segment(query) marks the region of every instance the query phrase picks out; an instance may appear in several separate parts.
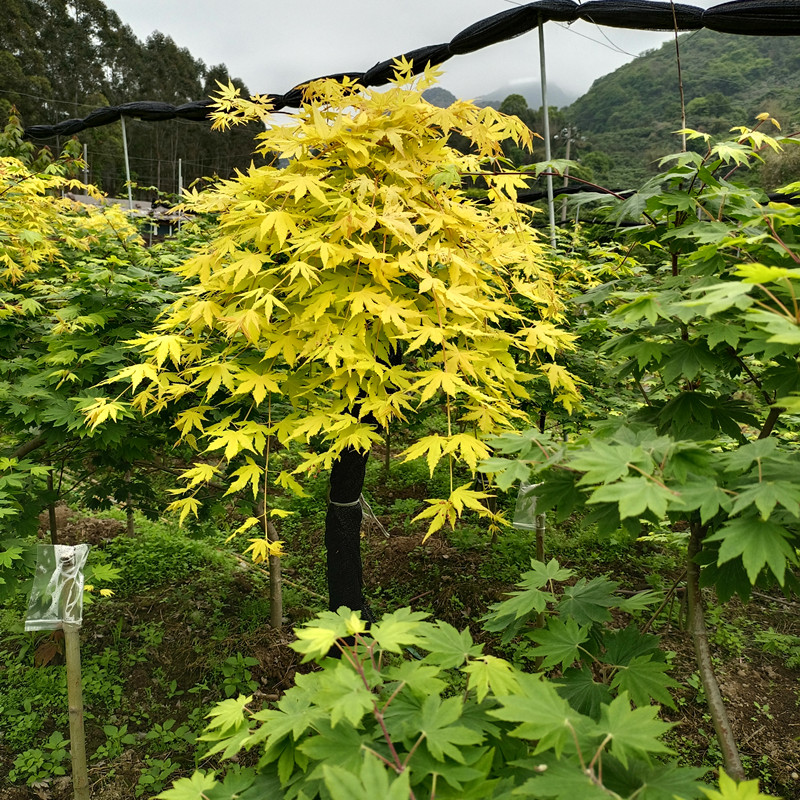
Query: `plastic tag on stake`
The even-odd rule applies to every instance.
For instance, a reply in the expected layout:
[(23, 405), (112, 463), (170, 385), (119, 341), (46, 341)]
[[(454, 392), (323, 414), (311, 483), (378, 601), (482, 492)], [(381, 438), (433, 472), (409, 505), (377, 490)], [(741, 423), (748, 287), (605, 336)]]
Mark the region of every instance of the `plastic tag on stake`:
[(29, 600), (25, 626), (25, 631), (48, 630), (60, 630), (65, 623), (80, 627), (82, 620), (84, 577), (83, 570), (88, 556), (89, 546), (85, 544), (72, 546), (66, 545), (47, 545), (38, 545), (36, 570)]
[(512, 524), (513, 527), (520, 530), (536, 530), (536, 516), (537, 496), (535, 493), (536, 488), (541, 484), (537, 483), (535, 484), (521, 483), (518, 493)]

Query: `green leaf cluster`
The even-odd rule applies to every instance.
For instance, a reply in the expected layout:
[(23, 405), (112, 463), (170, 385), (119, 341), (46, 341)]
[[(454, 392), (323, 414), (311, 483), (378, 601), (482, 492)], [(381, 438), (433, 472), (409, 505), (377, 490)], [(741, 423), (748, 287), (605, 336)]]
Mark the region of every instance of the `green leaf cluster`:
[[(705, 154), (688, 150), (663, 160), (664, 171), (609, 212), (615, 222), (638, 223), (619, 237), (640, 258), (639, 267), (576, 298), (589, 315), (583, 329), (604, 356), (605, 376), (597, 376), (588, 429), (562, 443), (534, 431), (493, 439), (497, 455), (481, 464), (504, 489), (517, 480), (539, 480), (539, 510), (554, 509), (560, 520), (578, 511), (604, 535), (623, 528), (631, 538), (667, 525), (691, 532), (694, 559), (703, 565), (702, 584), (715, 586), (723, 600), (735, 592), (747, 599), (754, 584), (776, 582), (787, 591), (796, 586), (797, 548), (800, 543), (800, 449), (798, 445), (800, 398), (800, 216), (795, 205), (769, 201), (760, 191), (735, 182), (737, 171), (762, 159), (762, 151), (778, 151), (789, 142), (766, 135), (760, 127), (774, 121), (762, 114), (756, 127), (737, 129), (733, 141), (715, 143), (705, 134), (687, 133), (707, 145)], [(625, 408), (602, 399), (615, 394), (628, 398)], [(798, 194), (800, 184), (784, 187), (785, 195)]]
[(515, 661), (532, 664), (540, 671), (558, 670), (558, 692), (579, 712), (598, 719), (603, 704), (624, 691), (637, 706), (644, 707), (654, 701), (672, 707), (673, 703), (669, 689), (679, 685), (667, 675), (668, 667), (655, 635), (641, 633), (633, 624), (623, 629), (613, 630), (606, 625), (612, 620), (612, 610), (630, 613), (646, 609), (656, 604), (660, 599), (657, 593), (646, 591), (627, 597), (618, 593), (618, 584), (603, 577), (574, 580), (573, 570), (563, 568), (554, 558), (546, 564), (534, 560), (510, 598), (493, 605), (483, 623), (487, 630), (501, 634), (501, 643), (517, 642)]
[[(579, 711), (558, 686), (539, 675), (527, 674), (503, 659), (485, 654), (467, 630), (460, 632), (445, 622), (428, 622), (423, 614), (402, 608), (367, 629), (358, 616), (342, 608), (338, 613), (327, 612), (298, 630), (294, 648), (306, 658), (320, 662), (319, 670), (298, 676), (295, 685), (270, 707), (258, 709), (251, 696), (227, 700), (212, 710), (204, 740), (226, 760), (253, 749), (259, 758), (255, 770), (231, 770), (227, 777), (198, 772), (158, 795), (164, 800), (248, 797), (269, 786), (275, 797), (294, 798), (469, 798), (572, 798), (578, 790), (581, 797), (699, 798), (699, 771), (672, 764), (662, 737), (670, 725), (658, 719), (658, 707), (647, 703), (632, 708), (629, 690), (620, 686), (616, 698), (605, 697), (593, 716)], [(603, 605), (606, 589), (591, 588), (581, 606), (590, 616)], [(538, 574), (566, 581), (566, 571), (551, 563), (534, 565)], [(621, 653), (630, 643), (612, 645)]]

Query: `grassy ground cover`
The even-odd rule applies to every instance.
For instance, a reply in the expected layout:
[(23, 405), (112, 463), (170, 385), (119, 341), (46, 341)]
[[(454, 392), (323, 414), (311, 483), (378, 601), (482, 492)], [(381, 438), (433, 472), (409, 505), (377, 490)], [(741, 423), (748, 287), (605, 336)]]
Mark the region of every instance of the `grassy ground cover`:
[[(63, 538), (68, 543), (87, 541), (93, 545), (91, 560), (121, 569), (114, 597), (98, 599), (85, 608), (82, 653), (90, 777), (96, 799), (151, 797), (198, 766), (214, 768), (215, 758), (203, 759), (203, 743), (197, 741), (209, 709), (217, 701), (245, 692), (266, 707), (293, 684), (296, 672), (310, 670), (289, 647), (294, 626), (324, 609), (323, 496), (295, 499), (297, 514), (282, 523), (288, 549), (284, 562), (286, 625), (282, 632), (269, 628), (268, 579), (266, 571), (243, 560), (233, 545), (224, 545), (225, 533), (209, 525), (178, 531), (170, 519), (152, 523), (138, 519), (136, 537), (127, 537), (122, 513), (101, 518), (60, 510)], [(487, 650), (522, 665), (531, 663), (531, 653), (517, 641), (501, 647), (498, 636), (482, 631), (480, 621), (490, 605), (504, 597), (528, 566), (535, 550), (532, 532), (509, 530), (493, 546), (479, 528), (466, 524), (450, 535), (436, 535), (423, 544), (421, 525), (410, 520), (431, 490), (426, 472), (413, 465), (393, 464), (389, 475), (376, 458), (368, 477), (372, 507), (387, 534), (365, 522), (363, 544), (367, 595), (377, 615), (408, 605), (462, 629), (468, 627)], [(734, 603), (711, 609), (714, 657), (749, 774), (762, 780), (762, 789), (789, 798), (798, 796), (800, 753), (795, 737), (800, 731), (800, 637), (796, 622), (796, 605), (777, 596), (757, 594), (746, 608)], [(23, 596), (3, 605), (0, 641), (0, 774), (9, 777), (1, 800), (70, 797), (66, 687), (60, 634), (22, 634)], [(586, 577), (608, 574), (626, 593), (654, 587), (671, 597), (657, 616), (643, 611), (633, 621), (659, 634), (677, 682), (675, 710), (665, 709), (664, 717), (675, 724), (668, 741), (685, 763), (718, 770), (720, 758), (688, 640), (682, 628), (685, 614), (681, 592), (668, 595), (682, 568), (674, 533), (637, 543), (601, 541), (569, 520), (546, 533), (547, 554)], [(630, 620), (618, 618), (613, 623), (622, 627)]]

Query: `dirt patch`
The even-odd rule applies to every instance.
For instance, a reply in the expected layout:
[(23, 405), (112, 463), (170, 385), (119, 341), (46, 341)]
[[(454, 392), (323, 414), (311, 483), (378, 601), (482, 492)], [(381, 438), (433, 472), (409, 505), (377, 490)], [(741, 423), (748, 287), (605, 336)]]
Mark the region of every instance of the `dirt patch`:
[[(125, 525), (117, 520), (83, 516), (64, 505), (58, 505), (55, 510), (57, 537), (58, 543), (68, 545), (87, 544), (95, 546), (118, 536), (125, 531)], [(48, 512), (43, 512), (39, 517), (39, 537), (49, 540), (50, 534), (50, 521)]]

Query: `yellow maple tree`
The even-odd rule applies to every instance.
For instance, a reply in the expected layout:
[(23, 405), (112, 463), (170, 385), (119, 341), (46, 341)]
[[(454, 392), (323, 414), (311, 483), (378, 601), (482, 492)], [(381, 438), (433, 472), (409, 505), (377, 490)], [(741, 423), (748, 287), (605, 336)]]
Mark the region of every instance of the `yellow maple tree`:
[[(223, 87), (215, 117), (218, 128), (257, 118), (266, 122), (256, 149), (274, 161), (188, 196), (187, 203), (196, 211), (218, 215), (216, 232), (207, 244), (177, 269), (186, 281), (186, 290), (155, 330), (138, 337), (146, 360), (119, 373), (133, 386), (132, 404), (144, 413), (182, 402), (176, 426), (185, 442), (221, 457), (218, 469), (192, 468), (185, 473), (185, 496), (171, 504), (184, 515), (195, 511), (198, 485), (227, 471), (236, 489), (250, 487), (255, 497), (264, 479), (269, 436), (286, 446), (317, 441), (316, 451), (306, 450), (296, 475), (334, 467), (345, 451), (368, 451), (391, 422), (439, 397), (447, 415), (447, 432), (420, 440), (404, 453), (405, 458), (426, 458), (432, 471), (441, 458), (460, 460), (471, 469), (490, 452), (483, 438), (509, 427), (524, 416), (518, 404), (530, 395), (524, 385), (539, 376), (568, 408), (578, 397), (572, 377), (551, 360), (573, 338), (559, 326), (563, 307), (539, 237), (529, 225), (531, 210), (516, 201), (525, 178), (501, 173), (502, 141), (530, 145), (531, 132), (519, 120), (462, 100), (442, 109), (425, 102), (421, 93), (437, 79), (433, 69), (414, 79), (410, 64), (399, 61), (394, 85), (386, 91), (370, 91), (349, 80), (323, 80), (307, 85), (303, 107), (288, 120), (272, 115), (264, 98), (241, 99), (232, 87)], [(470, 508), (487, 515), (483, 493), (451, 483), (452, 497), (423, 511), (432, 532)], [(482, 201), (467, 198), (462, 178), (480, 174), (488, 193)], [(466, 156), (447, 144), (452, 133), (472, 141), (472, 152)], [(524, 297), (534, 314), (525, 315), (517, 302)], [(290, 489), (295, 480), (284, 474), (277, 481)]]

